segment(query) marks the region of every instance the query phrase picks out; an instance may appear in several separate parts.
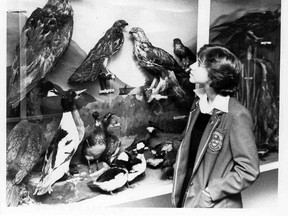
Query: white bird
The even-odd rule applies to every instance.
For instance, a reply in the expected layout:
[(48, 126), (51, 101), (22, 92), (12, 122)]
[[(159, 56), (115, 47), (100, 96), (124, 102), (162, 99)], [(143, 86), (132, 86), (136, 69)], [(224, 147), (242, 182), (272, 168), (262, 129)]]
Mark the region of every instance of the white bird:
[(70, 162), (72, 157), (76, 151), (84, 136), (85, 130), (84, 124), (80, 117), (79, 112), (76, 108), (75, 101), (78, 97), (83, 91), (76, 92), (72, 90), (69, 90), (63, 93), (59, 92), (55, 92), (63, 97), (61, 101), (62, 106), (64, 111), (63, 116), (61, 120), (59, 128), (50, 144), (50, 145), (46, 152), (45, 156), (45, 160), (43, 166), (42, 175), (34, 193), (34, 195), (42, 195), (46, 193), (51, 193), (53, 184), (58, 180), (63, 177), (64, 174), (68, 174)]

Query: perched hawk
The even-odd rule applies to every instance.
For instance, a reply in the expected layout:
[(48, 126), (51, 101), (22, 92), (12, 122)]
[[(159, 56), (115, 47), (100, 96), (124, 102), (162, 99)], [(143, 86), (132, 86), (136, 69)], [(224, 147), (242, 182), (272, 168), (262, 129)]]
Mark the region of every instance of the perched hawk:
[(89, 53), (86, 58), (83, 62), (76, 70), (69, 79), (68, 81), (72, 83), (77, 82), (93, 81), (99, 78), (100, 86), (101, 84), (101, 89), (100, 94), (104, 93), (105, 94), (112, 92), (114, 92), (114, 89), (107, 89), (106, 84), (106, 80), (115, 78), (115, 76), (107, 67), (108, 62), (112, 55), (118, 52), (122, 46), (124, 42), (123, 28), (129, 24), (123, 20), (119, 20), (114, 23), (112, 27), (106, 31), (105, 35), (99, 40), (95, 46)]
[(149, 103), (151, 100), (151, 96), (156, 95), (168, 89), (169, 87), (173, 89), (177, 96), (183, 97), (185, 93), (178, 82), (179, 78), (181, 80), (182, 78), (187, 79), (189, 78), (189, 74), (185, 72), (173, 57), (169, 53), (162, 49), (152, 45), (141, 28), (137, 27), (133, 27), (129, 32), (132, 36), (134, 40), (134, 47), (133, 52), (140, 66), (146, 70), (153, 76), (153, 80), (148, 90), (152, 90), (152, 94), (148, 100)]
[(175, 38), (173, 41), (174, 52), (175, 56), (177, 56), (179, 58), (181, 65), (183, 69), (186, 69), (192, 64), (196, 61), (196, 56), (189, 48), (185, 46), (179, 38)]

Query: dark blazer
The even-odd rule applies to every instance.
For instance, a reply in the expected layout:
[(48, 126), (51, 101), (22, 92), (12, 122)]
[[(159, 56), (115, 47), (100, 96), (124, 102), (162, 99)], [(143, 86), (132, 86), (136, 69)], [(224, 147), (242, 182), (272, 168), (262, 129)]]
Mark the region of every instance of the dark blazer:
[[(215, 108), (201, 139), (197, 153), (194, 167), (190, 181), (183, 201), (184, 205), (179, 205), (179, 201), (181, 189), (186, 174), (191, 132), (196, 120), (200, 112), (198, 100), (193, 104), (189, 117), (184, 138), (179, 149), (174, 167), (174, 173), (172, 197), (172, 204), (176, 207), (217, 207), (228, 208), (232, 207), (241, 208), (242, 206), (241, 191), (250, 186), (257, 178), (259, 174), (259, 162), (256, 144), (252, 128), (253, 126), (252, 119), (249, 111), (234, 98), (229, 99), (228, 114)], [(212, 200), (203, 192), (206, 187), (210, 193)]]

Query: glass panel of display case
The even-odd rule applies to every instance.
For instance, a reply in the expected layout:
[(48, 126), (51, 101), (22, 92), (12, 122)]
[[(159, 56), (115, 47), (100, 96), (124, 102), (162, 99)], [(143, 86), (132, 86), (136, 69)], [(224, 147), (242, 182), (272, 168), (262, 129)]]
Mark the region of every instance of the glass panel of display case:
[[(98, 195), (99, 191), (92, 191), (87, 188), (88, 180), (86, 174), (97, 172), (105, 167), (103, 161), (111, 167), (114, 155), (123, 151), (135, 141), (137, 137), (155, 135), (146, 130), (150, 125), (157, 129), (161, 136), (155, 136), (152, 144), (144, 139), (146, 147), (155, 147), (156, 144), (178, 142), (186, 125), (188, 115), (194, 96), (194, 85), (189, 82), (189, 74), (185, 70), (195, 59), (197, 41), (198, 1), (178, 0), (70, 0), (12, 0), (7, 2), (7, 130), (8, 142), (7, 161), (14, 168), (24, 154), (29, 154), (25, 144), (34, 142), (35, 147), (32, 151), (34, 161), (20, 161), (28, 164), (26, 170), (21, 172), (18, 183), (25, 179), (24, 186), (28, 187), (32, 200), (41, 203), (52, 203), (75, 202), (85, 198)], [(73, 130), (73, 125), (76, 125), (76, 132), (71, 140), (80, 140), (73, 149), (62, 151), (71, 156), (59, 164), (72, 160), (70, 170), (78, 179), (78, 186), (71, 189), (72, 181), (52, 183), (53, 192), (48, 187), (35, 190), (36, 182), (43, 178), (42, 170), (47, 172), (47, 165), (56, 166), (57, 152), (56, 147), (66, 133)], [(88, 171), (90, 142), (94, 142), (90, 134), (104, 135), (105, 150), (100, 150), (102, 155), (98, 165), (93, 164)], [(18, 159), (13, 162), (8, 151), (13, 148), (19, 152)], [(179, 49), (184, 46), (189, 50), (186, 56), (181, 56)], [(69, 90), (76, 92), (86, 90), (78, 97), (70, 99), (73, 95)], [(17, 150), (15, 143), (19, 143), (19, 139), (23, 139), (23, 145)], [(38, 195), (47, 193), (52, 192), (49, 196)], [(62, 178), (62, 173), (53, 180)], [(70, 146), (68, 141), (62, 148)], [(73, 116), (66, 116), (66, 111)], [(14, 173), (10, 180), (16, 178)], [(72, 122), (67, 124), (66, 118)]]
[(210, 43), (216, 43), (225, 45), (235, 53), (240, 59), (242, 63), (243, 69), (240, 79), (239, 90), (237, 94), (238, 99), (246, 106), (251, 113), (254, 121), (254, 129), (260, 158), (268, 155), (272, 152), (278, 152), (279, 124), (279, 86), (280, 64), (280, 29), (281, 7), (281, 0), (271, 2), (267, 0), (246, 1), (211, 0), (211, 6), (210, 29)]

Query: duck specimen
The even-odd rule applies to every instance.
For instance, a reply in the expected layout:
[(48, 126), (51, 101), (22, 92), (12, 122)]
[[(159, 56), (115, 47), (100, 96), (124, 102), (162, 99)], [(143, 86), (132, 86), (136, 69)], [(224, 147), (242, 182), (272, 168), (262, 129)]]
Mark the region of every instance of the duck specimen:
[(124, 150), (129, 152), (136, 148), (137, 144), (141, 142), (143, 142), (144, 143), (146, 147), (150, 147), (151, 142), (151, 138), (152, 139), (159, 136), (160, 133), (164, 131), (163, 130), (155, 125), (154, 123), (149, 121), (148, 125), (146, 128), (146, 130), (141, 133), (137, 134), (133, 142), (129, 146), (125, 148), (126, 149)]
[(172, 141), (172, 149), (169, 151), (167, 151), (163, 159), (163, 161), (161, 169), (162, 173), (164, 173), (168, 179), (173, 179), (174, 169), (174, 167), (173, 166), (176, 160), (177, 153), (181, 143), (181, 140), (177, 138), (174, 138)]
[(95, 188), (100, 188), (100, 189), (113, 195), (113, 191), (114, 191), (122, 187), (127, 183), (128, 177), (128, 173), (127, 169), (119, 167), (111, 167), (111, 168), (105, 171), (95, 180), (91, 181), (87, 183), (87, 186), (92, 189)]
[(133, 158), (129, 161), (131, 165), (131, 167), (128, 171), (128, 183), (132, 182), (137, 177), (141, 175), (146, 172), (145, 171), (147, 166), (146, 164), (146, 160), (144, 155), (145, 145), (143, 142), (140, 142), (139, 144), (138, 142), (135, 153), (136, 154), (135, 158)]
[(75, 104), (75, 101), (84, 90), (80, 91), (75, 91), (70, 89), (66, 92), (62, 92), (56, 91), (55, 93), (62, 97), (61, 104), (63, 108), (64, 112), (58, 129), (45, 154), (45, 158), (43, 166), (42, 173), (40, 180), (34, 192), (34, 195), (41, 195), (52, 192), (52, 185), (58, 180), (65, 174), (68, 174), (70, 162), (72, 157), (76, 151), (80, 143), (83, 139), (85, 131), (84, 124), (80, 117), (79, 112)]
[(145, 149), (146, 147), (144, 143), (143, 142), (139, 142), (138, 144), (137, 142), (136, 148), (131, 152), (124, 151), (119, 154), (115, 160), (113, 164), (113, 166), (120, 167), (124, 168), (128, 170), (128, 175), (127, 186), (130, 187), (129, 184), (130, 183), (139, 176), (145, 173), (146, 167), (146, 160), (144, 154)]
[(83, 62), (76, 70), (69, 79), (68, 81), (72, 83), (76, 83), (80, 82), (80, 83), (88, 81), (93, 81), (99, 79), (101, 89), (99, 93), (102, 94), (107, 94), (115, 91), (112, 89), (107, 89), (107, 80), (116, 78), (115, 76), (107, 67), (108, 61), (111, 59), (112, 55), (116, 54), (120, 49), (123, 45), (124, 41), (123, 29), (128, 23), (124, 20), (117, 20), (110, 29), (108, 29), (103, 37), (99, 40), (95, 46), (89, 53)]
[(96, 166), (98, 171), (99, 170), (98, 163), (98, 159), (99, 161), (100, 157), (106, 148), (106, 141), (105, 136), (104, 127), (99, 114), (96, 110), (95, 112), (92, 113), (95, 123), (95, 128), (91, 135), (86, 139), (82, 150), (83, 150), (84, 157), (86, 158), (88, 165), (88, 170), (90, 174), (91, 172), (90, 165), (90, 161), (96, 161)]
[(161, 92), (165, 91), (169, 88), (172, 88), (178, 97), (182, 98), (186, 94), (181, 87), (177, 79), (182, 79), (180, 78), (188, 79), (189, 73), (185, 72), (173, 57), (173, 56), (164, 50), (160, 48), (153, 46), (149, 40), (146, 36), (144, 30), (138, 27), (133, 27), (129, 32), (132, 36), (134, 43), (133, 53), (137, 60), (140, 66), (149, 72), (153, 77), (152, 83), (151, 84), (147, 91), (152, 93), (151, 95), (149, 94), (148, 102), (151, 102), (153, 98)]
[(68, 48), (72, 36), (73, 28), (73, 10), (68, 0), (49, 0), (43, 8), (38, 8), (32, 12), (31, 16), (27, 20), (22, 30), (19, 43), (16, 47), (16, 53), (13, 60), (11, 68), (11, 77), (9, 81), (7, 98), (9, 106), (13, 109), (17, 107), (20, 101), (35, 87), (37, 83), (53, 70), (54, 67)]
[(102, 154), (101, 156), (101, 160), (105, 162), (109, 165), (111, 165), (113, 161), (117, 156), (119, 154), (121, 145), (121, 141), (118, 136), (119, 136), (120, 121), (119, 117), (114, 114), (109, 112), (103, 116), (103, 120), (102, 120), (104, 128), (106, 140), (106, 148)]
[(176, 37), (173, 41), (174, 52), (175, 56), (176, 56), (179, 58), (181, 65), (183, 69), (187, 69), (189, 66), (195, 62), (196, 62), (196, 55), (187, 47), (182, 43), (181, 39), (177, 38)]

